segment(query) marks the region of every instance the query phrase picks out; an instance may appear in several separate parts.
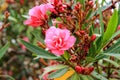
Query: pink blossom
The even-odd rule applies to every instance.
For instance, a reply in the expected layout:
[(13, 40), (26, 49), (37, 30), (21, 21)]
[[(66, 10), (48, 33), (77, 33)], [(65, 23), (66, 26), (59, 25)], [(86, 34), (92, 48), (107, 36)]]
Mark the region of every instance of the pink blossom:
[(46, 13), (48, 11), (54, 11), (54, 7), (50, 4), (49, 3), (45, 4), (41, 4), (40, 6), (36, 6), (29, 10), (29, 14), (30, 18), (29, 16), (28, 20), (25, 21), (24, 24), (35, 27), (37, 27), (45, 24), (45, 20), (46, 21), (48, 17)]
[(45, 43), (48, 49), (54, 54), (59, 56), (65, 53), (63, 52), (66, 50), (67, 50), (73, 46), (76, 40), (74, 36), (70, 36), (70, 31), (66, 29), (55, 28), (54, 26), (52, 27), (51, 27), (46, 31), (45, 38)]

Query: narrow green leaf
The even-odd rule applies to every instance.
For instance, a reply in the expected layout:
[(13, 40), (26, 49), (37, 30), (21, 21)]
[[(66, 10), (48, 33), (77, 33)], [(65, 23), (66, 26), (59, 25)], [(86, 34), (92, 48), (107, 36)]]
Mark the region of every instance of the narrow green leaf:
[(107, 58), (107, 56), (100, 53), (101, 54), (99, 54), (95, 57), (95, 61), (102, 60), (100, 59)]
[(91, 73), (92, 76), (100, 80), (109, 80), (107, 79), (103, 76), (94, 71)]
[(4, 47), (0, 49), (0, 59), (1, 59), (9, 47), (9, 43), (7, 43)]
[(21, 41), (27, 48), (28, 49), (32, 52), (38, 54), (36, 55), (42, 58), (49, 59), (56, 59), (61, 58), (54, 55), (53, 54), (48, 52), (43, 49), (32, 44), (24, 41), (25, 40), (21, 40)]
[(114, 57), (120, 60), (120, 54), (118, 53), (103, 53), (103, 55), (110, 56)]
[(67, 61), (70, 57), (70, 54), (69, 53), (65, 51), (63, 55), (62, 55)]
[(11, 21), (13, 21), (17, 23), (18, 22), (16, 18), (12, 16), (10, 16), (7, 18)]
[(86, 76), (88, 75), (78, 75), (80, 76), (80, 80), (91, 80)]
[(52, 65), (54, 66), (49, 66), (43, 69), (45, 70), (44, 73), (39, 77), (41, 78), (47, 73), (53, 71), (53, 70), (57, 70), (68, 67), (69, 66), (63, 65)]
[(31, 17), (27, 15), (22, 15), (22, 17), (27, 19)]
[(74, 73), (70, 80), (80, 80), (79, 75), (76, 73)]
[(107, 42), (112, 36), (116, 30), (118, 22), (118, 11), (116, 10), (114, 10), (114, 12), (111, 18), (110, 17), (110, 22), (109, 20), (108, 25), (105, 33), (103, 37), (103, 44), (107, 43)]
[(104, 33), (104, 29), (103, 20), (101, 8), (99, 8), (98, 11), (99, 11), (100, 19), (100, 34), (103, 35)]
[(96, 58), (90, 57), (86, 57), (86, 61), (89, 62), (93, 62), (95, 59)]
[(120, 48), (120, 39), (118, 40), (116, 40), (118, 41), (105, 51), (103, 52), (108, 53), (112, 53), (116, 52), (117, 49)]
[(120, 31), (117, 31), (117, 32), (113, 34), (111, 38), (108, 40), (110, 41), (118, 35), (120, 34)]
[[(110, 3), (106, 5), (101, 7), (101, 11), (103, 11), (112, 5), (110, 4), (112, 3)], [(99, 14), (99, 10), (95, 10), (97, 11), (93, 11), (95, 12), (91, 14), (90, 18), (92, 18), (94, 16)]]
[(113, 61), (109, 59), (105, 58), (102, 60), (104, 60), (112, 64), (116, 67), (119, 67), (120, 65), (114, 61)]
[(77, 0), (77, 2), (81, 2), (79, 3), (83, 4), (85, 3), (85, 0)]
[(91, 42), (91, 47), (90, 47), (88, 56), (91, 57), (93, 57), (95, 55), (96, 47), (96, 43), (94, 41), (92, 44)]
[(61, 69), (57, 71), (50, 74), (49, 74), (48, 78), (50, 79), (57, 78), (65, 74), (68, 70), (68, 68), (64, 68), (62, 69)]
[(32, 33), (37, 40), (43, 43), (45, 41), (41, 38), (43, 38), (41, 31), (42, 30), (39, 30), (35, 29)]

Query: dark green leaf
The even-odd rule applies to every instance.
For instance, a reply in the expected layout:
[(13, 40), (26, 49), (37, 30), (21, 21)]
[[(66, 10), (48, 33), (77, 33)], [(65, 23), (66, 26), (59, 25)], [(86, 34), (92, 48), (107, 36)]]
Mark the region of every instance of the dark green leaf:
[(112, 53), (116, 52), (116, 50), (120, 48), (120, 38), (118, 41), (105, 51), (105, 53)]
[(0, 59), (1, 59), (9, 47), (9, 43), (7, 43), (4, 47), (0, 49)]
[(91, 80), (86, 76), (88, 75), (78, 75), (80, 76), (80, 80)]
[(68, 68), (65, 68), (61, 69), (57, 71), (50, 74), (49, 74), (48, 78), (50, 78), (51, 79), (60, 77), (65, 74), (68, 70)]
[(109, 80), (107, 79), (103, 76), (94, 71), (91, 73), (92, 76), (100, 80)]
[(118, 12), (119, 11), (115, 10), (111, 18), (110, 17), (110, 22), (109, 20), (108, 25), (105, 33), (103, 37), (103, 44), (107, 43), (107, 42), (112, 36), (116, 30), (118, 22)]
[(27, 48), (28, 49), (32, 52), (37, 54), (38, 57), (48, 59), (56, 59), (61, 58), (54, 55), (53, 54), (48, 52), (43, 49), (32, 44), (24, 41), (22, 39), (21, 41)]
[(99, 11), (100, 19), (100, 34), (103, 35), (104, 34), (104, 30), (103, 19), (101, 8), (99, 8), (98, 11)]
[(41, 78), (47, 73), (53, 71), (53, 70), (57, 70), (62, 69), (67, 67), (69, 66), (63, 65), (52, 65), (54, 66), (49, 66), (43, 69), (45, 70), (44, 73), (39, 77)]
[(44, 37), (41, 35), (41, 33), (42, 35), (41, 30), (39, 30), (35, 29), (32, 33), (34, 35), (36, 39), (43, 43), (44, 41), (42, 38)]
[(79, 75), (76, 73), (74, 73), (70, 80), (80, 80)]
[(62, 55), (67, 61), (68, 59), (69, 61), (70, 55), (69, 53), (65, 51), (63, 55)]
[(106, 58), (102, 59), (110, 63), (116, 67), (119, 67), (120, 65), (116, 62), (112, 60)]
[(103, 53), (103, 55), (110, 56), (114, 57), (120, 60), (120, 54), (118, 53)]

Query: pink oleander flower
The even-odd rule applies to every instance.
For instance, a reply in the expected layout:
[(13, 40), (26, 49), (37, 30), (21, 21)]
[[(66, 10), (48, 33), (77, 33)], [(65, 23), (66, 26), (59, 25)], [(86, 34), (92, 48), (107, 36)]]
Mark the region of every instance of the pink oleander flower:
[(64, 55), (64, 51), (67, 50), (73, 46), (76, 40), (76, 38), (75, 37), (70, 35), (70, 31), (66, 29), (55, 28), (54, 26), (52, 27), (51, 27), (46, 31), (45, 38), (45, 43), (47, 48), (54, 54), (58, 56), (62, 55), (63, 53)]
[(33, 26), (35, 28), (39, 26), (44, 25), (46, 20), (47, 20), (48, 17), (46, 13), (48, 11), (52, 11), (50, 12), (54, 11), (54, 7), (49, 3), (45, 4), (41, 4), (40, 6), (36, 6), (29, 10), (29, 16), (28, 20), (27, 20), (23, 23), (30, 26)]

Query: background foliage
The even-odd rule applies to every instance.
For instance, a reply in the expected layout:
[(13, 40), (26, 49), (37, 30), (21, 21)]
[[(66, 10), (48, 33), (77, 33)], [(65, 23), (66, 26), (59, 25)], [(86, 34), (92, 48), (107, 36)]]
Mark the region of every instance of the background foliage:
[[(68, 69), (68, 66), (62, 65), (54, 66), (45, 68), (46, 71), (43, 74), (43, 69), (44, 67), (49, 65), (50, 60), (45, 60), (47, 59), (63, 60), (62, 59), (61, 57), (57, 57), (39, 47), (36, 46), (38, 41), (44, 42), (43, 37), (41, 33), (41, 28), (38, 28), (34, 29), (31, 27), (25, 26), (23, 23), (24, 20), (26, 20), (29, 9), (36, 5), (37, 5), (41, 4), (42, 0), (1, 0), (0, 3), (0, 25), (1, 27), (4, 22), (5, 18), (4, 12), (7, 11), (11, 14), (10, 15), (7, 21), (5, 21), (11, 24), (6, 28), (5, 28), (1, 31), (0, 32), (0, 79), (3, 80), (10, 78), (14, 80), (12, 77), (13, 77), (17, 80), (31, 80), (29, 79), (35, 80), (39, 80), (39, 76), (57, 69), (58, 71), (55, 73), (49, 75), (49, 79), (57, 78), (61, 76), (67, 72), (69, 70), (75, 74), (70, 74), (73, 75), (66, 78), (69, 80), (98, 80), (108, 80), (116, 79), (114, 80), (120, 79), (120, 62), (119, 64), (120, 56), (120, 49), (119, 51), (120, 45), (120, 41), (119, 37), (120, 31), (115, 31), (117, 30), (117, 26), (120, 25), (120, 6), (118, 3), (118, 10), (114, 10), (113, 15), (109, 10), (103, 13), (101, 13), (111, 6), (112, 2), (108, 3), (107, 0), (102, 0), (102, 1), (100, 4), (98, 0), (95, 0), (95, 3), (98, 7), (98, 9), (94, 11), (95, 10), (90, 10), (87, 16), (86, 17), (87, 20), (91, 20), (93, 16), (99, 15), (98, 21), (98, 23), (96, 19), (95, 24), (91, 25), (90, 30), (90, 36), (94, 33), (98, 36), (96, 40), (92, 43), (91, 42), (92, 47), (89, 50), (89, 54), (86, 59), (86, 63), (91, 63), (90, 65), (96, 66), (95, 70), (90, 76), (80, 75), (76, 73), (70, 69)], [(24, 38), (24, 37), (28, 37), (30, 43), (20, 40)], [(79, 2), (84, 5), (85, 4), (85, 0), (76, 0), (74, 1)], [(22, 48), (22, 42), (28, 49), (28, 50)], [(65, 59), (69, 59), (69, 55), (64, 55)], [(82, 27), (89, 25), (89, 23), (81, 25), (84, 26)], [(46, 59), (44, 60), (42, 59), (41, 58), (41, 57)], [(106, 50), (106, 45), (108, 45)]]

